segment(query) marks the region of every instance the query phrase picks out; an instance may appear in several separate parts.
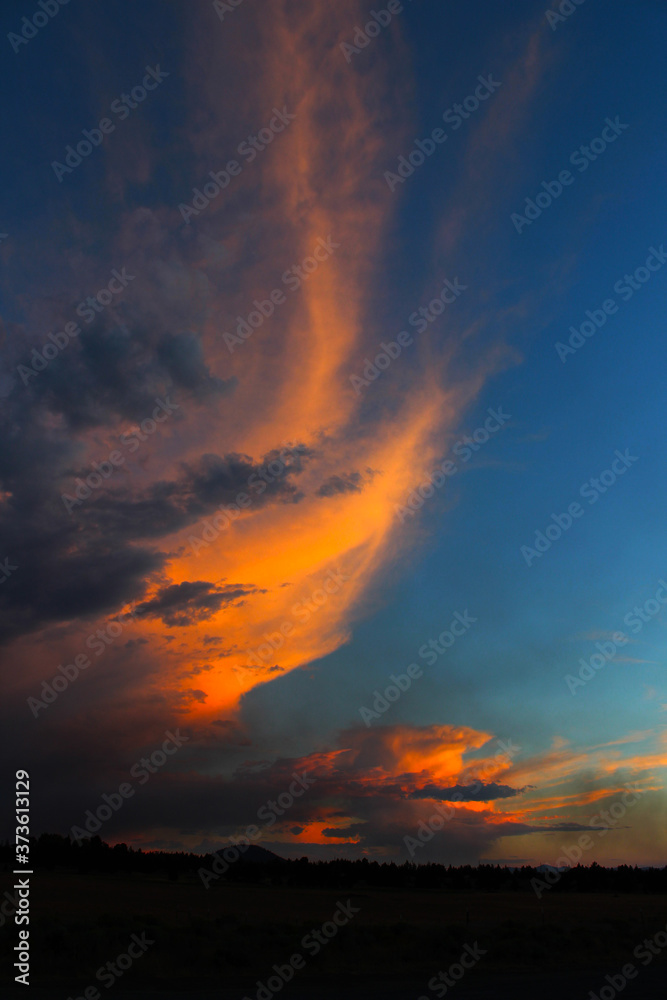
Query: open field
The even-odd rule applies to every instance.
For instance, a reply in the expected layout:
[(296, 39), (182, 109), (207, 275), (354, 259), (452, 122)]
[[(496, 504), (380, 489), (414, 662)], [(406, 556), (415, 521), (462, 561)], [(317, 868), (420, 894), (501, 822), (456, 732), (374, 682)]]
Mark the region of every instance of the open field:
[[(266, 982), (274, 963), (284, 965), (296, 953), (303, 954), (306, 963), (283, 988), (282, 995), (298, 998), (339, 996), (436, 997), (426, 985), (433, 976), (457, 962), (466, 944), (486, 952), (456, 985), (456, 997), (583, 996), (605, 985), (605, 974), (616, 975), (625, 963), (634, 962), (640, 974), (627, 985), (627, 997), (661, 996), (650, 992), (665, 974), (661, 953), (646, 968), (633, 957), (633, 949), (667, 926), (667, 897), (662, 895), (546, 893), (540, 901), (532, 892), (445, 892), (441, 890), (331, 889), (221, 884), (206, 891), (199, 882), (123, 875), (76, 874), (46, 871), (33, 880), (31, 907), (32, 985), (58, 989), (43, 998), (74, 996), (95, 981), (96, 970), (125, 951), (133, 932), (155, 942), (113, 986), (120, 991), (177, 990), (172, 999), (204, 996), (208, 990), (216, 998), (256, 996), (258, 980)], [(359, 910), (313, 955), (303, 945), (304, 936), (331, 920), (340, 902)], [(16, 940), (16, 928), (9, 920), (0, 931), (4, 977), (12, 981), (10, 951)], [(12, 886), (11, 876), (2, 874), (0, 894)]]

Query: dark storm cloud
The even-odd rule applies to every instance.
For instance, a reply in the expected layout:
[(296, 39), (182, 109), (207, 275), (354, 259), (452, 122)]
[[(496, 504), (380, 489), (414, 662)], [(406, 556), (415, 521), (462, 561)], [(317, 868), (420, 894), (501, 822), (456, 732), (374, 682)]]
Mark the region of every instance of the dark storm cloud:
[[(253, 505), (279, 497), (288, 501), (297, 500), (297, 489), (288, 481), (289, 477), (302, 471), (302, 459), (313, 454), (303, 446), (296, 446), (295, 452), (282, 461), (278, 460), (278, 452), (272, 451), (265, 455), (260, 463), (254, 464), (248, 456), (234, 453), (223, 457), (213, 454), (204, 454), (196, 467), (185, 466), (186, 488), (197, 495), (205, 504), (213, 505), (233, 499), (241, 489), (251, 494)], [(281, 466), (277, 474), (266, 476), (266, 471), (277, 460)]]
[(204, 581), (192, 581), (169, 585), (161, 590), (154, 598), (137, 606), (136, 614), (159, 618), (169, 627), (189, 625), (209, 619), (224, 605), (235, 603), (243, 596), (256, 592), (256, 588), (231, 585), (220, 587)]
[[(76, 478), (94, 470), (80, 468), (80, 445), (70, 432), (96, 424), (114, 426), (119, 417), (149, 417), (155, 406), (155, 396), (162, 383), (154, 379), (156, 368), (137, 345), (118, 328), (95, 342), (71, 343), (67, 349), (73, 354), (57, 359), (25, 386), (17, 383), (0, 404), (0, 537), (4, 540), (0, 558), (17, 567), (0, 587), (0, 641), (37, 629), (45, 624), (108, 613), (143, 596), (152, 573), (163, 568), (168, 557), (150, 547), (137, 547), (136, 541), (161, 538), (190, 525), (222, 503), (233, 503), (253, 474), (259, 476), (278, 453), (271, 450), (259, 463), (242, 454), (208, 455), (182, 466), (175, 479), (155, 482), (144, 488), (109, 489), (105, 482), (80, 504), (77, 500), (67, 510), (62, 494), (74, 495)], [(205, 396), (217, 389), (202, 361), (198, 341), (190, 335), (163, 339), (162, 366), (170, 367), (190, 396)], [(252, 496), (255, 508), (277, 502), (297, 502), (301, 497), (291, 478), (300, 472), (309, 450), (297, 445), (286, 455), (279, 474), (260, 481), (262, 492)]]
[[(322, 832), (328, 843), (322, 850), (337, 856), (362, 849), (378, 857), (406, 857), (405, 836), (415, 837), (420, 822), (433, 813), (433, 806), (410, 799), (409, 792), (390, 786), (382, 775), (370, 776), (359, 760), (339, 751), (316, 753), (301, 758), (259, 759), (246, 732), (226, 719), (198, 728), (184, 726), (187, 741), (165, 768), (136, 790), (136, 795), (99, 831), (103, 839), (147, 843), (156, 829), (180, 845), (189, 837), (215, 844), (256, 824), (265, 844), (275, 834), (299, 836), (313, 823), (329, 822)], [(87, 809), (97, 809), (102, 793), (116, 790), (140, 756), (160, 746), (166, 729), (177, 727), (169, 701), (140, 697), (133, 702), (130, 720), (125, 700), (116, 702), (113, 685), (104, 708), (82, 716), (75, 728), (55, 711), (36, 722), (30, 746), (15, 748), (29, 764), (33, 754), (40, 756), (43, 793), (36, 804), (35, 829), (64, 833), (81, 823)], [(418, 859), (476, 864), (500, 837), (537, 833), (579, 832), (591, 829), (579, 823), (556, 823), (538, 827), (486, 812), (471, 812), (462, 804), (420, 853)], [(119, 669), (137, 669), (110, 661), (87, 679), (96, 685), (110, 684)], [(296, 775), (306, 787), (303, 795), (284, 797), (294, 785)], [(98, 689), (90, 704), (102, 705)], [(347, 729), (343, 745), (349, 745), (352, 731)], [(358, 745), (364, 744), (366, 734), (360, 731)], [(174, 816), (173, 801), (179, 802), (178, 816)], [(305, 843), (298, 850), (311, 852)], [(215, 773), (222, 765), (227, 774)], [(282, 845), (285, 851), (298, 845)]]
[[(91, 320), (78, 321), (80, 333), (68, 337), (63, 331), (67, 322), (76, 321), (75, 301), (45, 297), (25, 324), (13, 323), (0, 345), (6, 375), (2, 380), (0, 398), (0, 557), (16, 568), (0, 587), (0, 641), (38, 629), (46, 624), (106, 614), (143, 597), (152, 575), (165, 567), (168, 557), (147, 543), (180, 531), (221, 504), (233, 503), (241, 490), (252, 493), (253, 509), (277, 502), (295, 502), (302, 498), (293, 481), (309, 452), (298, 445), (290, 451), (278, 475), (267, 476), (255, 494), (248, 490), (248, 479), (280, 454), (271, 450), (259, 463), (244, 454), (206, 455), (188, 462), (159, 481), (135, 483), (127, 476), (109, 478), (81, 503), (75, 498), (68, 511), (61, 495), (75, 495), (77, 477), (85, 479), (94, 469), (82, 467), (82, 435), (97, 428), (115, 435), (119, 425), (151, 418), (158, 397), (168, 399), (170, 420), (181, 421), (203, 402), (215, 409), (235, 389), (236, 379), (212, 371), (205, 359), (199, 334), (187, 330), (206, 313), (182, 267), (142, 260), (136, 268), (128, 263), (128, 293)], [(222, 595), (208, 594), (209, 611)], [(74, 283), (88, 283), (89, 276), (76, 274)]]
[(316, 495), (320, 497), (331, 497), (343, 494), (357, 492), (361, 492), (366, 481), (373, 478), (374, 473), (372, 469), (367, 469), (365, 478), (360, 472), (356, 471), (331, 476), (316, 490)]
[(211, 374), (205, 363), (199, 338), (193, 333), (166, 334), (158, 345), (157, 356), (175, 385), (196, 394), (201, 398), (216, 394), (222, 395), (233, 390), (238, 382), (235, 377), (223, 380)]
[(46, 407), (50, 412), (61, 414), (72, 430), (109, 424), (115, 419), (141, 420), (151, 414), (157, 394), (177, 391), (180, 397), (199, 402), (231, 393), (236, 385), (236, 378), (223, 379), (211, 373), (204, 360), (199, 336), (189, 332), (153, 332), (154, 328), (145, 319), (131, 326), (110, 315), (103, 315), (89, 328), (83, 330), (42, 370), (33, 375), (26, 370), (35, 362), (33, 354), (18, 354), (13, 395), (21, 404)]
[(0, 590), (0, 641), (35, 630), (48, 623), (90, 617), (116, 609), (143, 594), (146, 578), (165, 564), (165, 556), (152, 550), (114, 544), (111, 540), (99, 537), (82, 541), (75, 525), (67, 522), (64, 512), (53, 511), (53, 519), (49, 517), (50, 507), (45, 503), (40, 510), (29, 513), (4, 509), (0, 518), (0, 529), (10, 561), (18, 567)]
[(219, 636), (213, 636), (205, 635), (201, 641), (204, 647), (213, 647), (221, 645), (224, 645), (224, 638)]
[[(162, 538), (190, 525), (222, 503), (232, 503), (240, 491), (248, 488), (248, 478), (264, 466), (236, 453), (228, 456), (206, 455), (195, 465), (185, 466), (180, 479), (155, 483), (137, 495), (128, 489), (103, 492), (87, 500), (70, 515), (65, 509), (57, 483), (61, 474), (56, 465), (68, 457), (68, 450), (57, 443), (51, 455), (45, 442), (36, 443), (33, 449), (24, 439), (25, 449), (5, 450), (5, 475), (2, 484), (13, 495), (0, 506), (0, 535), (5, 541), (5, 554), (18, 568), (0, 589), (0, 640), (38, 627), (43, 623), (106, 612), (143, 594), (149, 574), (165, 565), (166, 556), (149, 548), (136, 548), (133, 541)], [(267, 485), (263, 493), (253, 498), (256, 508), (272, 503), (295, 503), (302, 497), (289, 479), (300, 465), (300, 459)], [(60, 490), (67, 493), (71, 487), (67, 481), (60, 482)], [(32, 453), (34, 464), (26, 466), (26, 453)], [(210, 602), (223, 601), (220, 595), (211, 595)]]
[(109, 490), (82, 511), (83, 517), (92, 520), (103, 531), (125, 539), (157, 538), (176, 532), (209, 513), (220, 504), (234, 504), (239, 493), (246, 492), (251, 498), (250, 511), (274, 502), (285, 503), (298, 503), (303, 496), (289, 478), (301, 470), (301, 459), (283, 466), (282, 476), (273, 477), (271, 482), (254, 480), (264, 488), (261, 493), (251, 491), (248, 483), (265, 468), (269, 456), (265, 456), (261, 463), (254, 463), (249, 456), (232, 453), (227, 455), (206, 454), (195, 464), (183, 464), (181, 476), (174, 480), (156, 482), (142, 492), (133, 493), (129, 490)]
[(360, 836), (368, 832), (369, 828), (369, 824), (361, 822), (338, 828), (332, 827), (327, 827), (322, 829), (322, 835), (329, 838), (348, 838)]
[(440, 787), (430, 784), (411, 792), (410, 799), (431, 799), (443, 801), (479, 801), (483, 802), (514, 797), (523, 793), (527, 786), (518, 789), (492, 782), (485, 784), (478, 781), (468, 785), (456, 785), (449, 787)]
[(362, 478), (360, 472), (352, 472), (342, 475), (344, 476), (334, 475), (330, 476), (319, 488), (316, 492), (316, 495), (322, 497), (329, 497), (351, 492), (361, 492)]

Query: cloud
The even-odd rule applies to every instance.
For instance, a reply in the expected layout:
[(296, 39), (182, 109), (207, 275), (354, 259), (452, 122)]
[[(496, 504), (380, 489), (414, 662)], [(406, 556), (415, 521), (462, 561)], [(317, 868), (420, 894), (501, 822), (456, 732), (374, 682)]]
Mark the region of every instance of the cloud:
[[(69, 430), (74, 433), (122, 419), (136, 421), (151, 416), (157, 395), (176, 392), (181, 400), (198, 405), (233, 392), (238, 381), (235, 376), (224, 379), (212, 374), (204, 359), (201, 337), (195, 333), (157, 329), (150, 316), (136, 306), (126, 310), (122, 318), (111, 313), (100, 315), (89, 328), (85, 328), (36, 376), (27, 376), (27, 384), (17, 377), (9, 403), (21, 410), (34, 407), (59, 415)], [(31, 354), (17, 355), (16, 364), (30, 365)]]
[(165, 565), (165, 555), (149, 549), (115, 546), (109, 539), (95, 537), (75, 548), (75, 542), (79, 541), (75, 527), (58, 516), (49, 523), (43, 507), (41, 520), (39, 511), (23, 512), (14, 518), (0, 518), (2, 528), (11, 530), (8, 551), (18, 567), (0, 593), (0, 639), (5, 641), (19, 635), (35, 631), (52, 622), (66, 622), (76, 619), (84, 619), (119, 609), (143, 593), (148, 579)]
[(222, 607), (237, 601), (242, 597), (255, 592), (255, 588), (251, 588), (229, 585), (222, 587), (203, 581), (192, 581), (169, 585), (161, 589), (154, 598), (137, 606), (136, 614), (160, 618), (168, 627), (192, 625), (197, 622), (208, 620)]
[[(159, 480), (145, 487), (133, 482), (114, 488), (105, 483), (68, 513), (61, 494), (76, 498), (76, 480), (70, 468), (74, 450), (55, 431), (41, 439), (31, 433), (31, 416), (20, 448), (7, 424), (6, 447), (0, 460), (0, 479), (6, 492), (0, 502), (0, 534), (7, 539), (7, 554), (18, 568), (0, 591), (0, 641), (41, 628), (45, 624), (112, 611), (142, 596), (156, 571), (164, 569), (169, 559), (167, 553), (133, 544), (170, 536), (213, 511), (220, 504), (233, 504), (244, 488), (254, 499), (249, 514), (275, 503), (297, 503), (302, 497), (292, 479), (303, 470), (307, 449), (287, 457), (280, 474), (268, 482), (258, 478), (275, 454), (273, 449), (259, 461), (234, 453), (223, 456), (208, 454), (183, 463), (178, 478)], [(248, 483), (253, 474), (261, 487), (261, 492), (249, 490)]]
[[(276, 756), (260, 745), (261, 737), (247, 731), (233, 719), (219, 718), (184, 727), (189, 739), (169, 765), (104, 826), (104, 837), (150, 846), (162, 837), (193, 851), (202, 843), (242, 834), (250, 824), (262, 828), (261, 843), (281, 854), (295, 852), (315, 857), (362, 856), (395, 861), (408, 857), (405, 837), (415, 838), (422, 822), (427, 824), (436, 811), (433, 797), (446, 801), (448, 818), (415, 860), (473, 864), (503, 848), (503, 837), (524, 837), (519, 850), (538, 855), (553, 849), (554, 835), (591, 831), (591, 815), (572, 811), (576, 801), (565, 801), (565, 814), (549, 815), (550, 801), (539, 789), (517, 789), (503, 780), (480, 783), (465, 777), (473, 767), (479, 775), (499, 766), (487, 733), (455, 726), (381, 726), (372, 731), (359, 727), (343, 730), (325, 747), (305, 754)], [(166, 710), (184, 710), (204, 696), (200, 689), (184, 689), (180, 703), (167, 698), (160, 682), (164, 663), (154, 658), (155, 688), (140, 687), (129, 704), (118, 680), (145, 669), (137, 651), (119, 643), (86, 676), (85, 684), (68, 691), (37, 723), (31, 736), (22, 733), (14, 751), (30, 766), (35, 755), (39, 756), (44, 794), (36, 805), (35, 828), (65, 832), (100, 801), (100, 792), (113, 790), (127, 778), (131, 764), (164, 740)], [(266, 826), (267, 812), (293, 784), (296, 775), (307, 778), (309, 787)], [(606, 776), (603, 770), (594, 778), (584, 767), (578, 773), (601, 791), (593, 810), (614, 801), (614, 788), (604, 788)], [(158, 601), (175, 609), (172, 594), (161, 588)], [(94, 685), (93, 708), (81, 713), (88, 700), (84, 687)], [(522, 761), (504, 761), (502, 780)], [(199, 582), (198, 594), (205, 599), (211, 592), (211, 584)], [(450, 804), (447, 797), (457, 790), (466, 798)], [(613, 835), (617, 840), (628, 824), (623, 821)], [(2, 712), (8, 732), (10, 704)], [(658, 802), (654, 820), (661, 823)]]
[[(347, 493), (360, 493), (366, 480), (358, 470), (340, 475), (332, 475), (316, 490), (316, 495), (320, 497), (330, 497)], [(372, 470), (366, 469), (366, 475), (372, 478), (373, 474)]]
[[(252, 500), (244, 509), (251, 513), (272, 503), (299, 503), (304, 497), (290, 479), (301, 471), (303, 454), (283, 465), (281, 473), (268, 483), (259, 479), (259, 475), (270, 462), (273, 451), (256, 463), (249, 456), (236, 453), (222, 455), (207, 452), (197, 460), (182, 463), (182, 472), (177, 479), (157, 481), (142, 491), (127, 488), (108, 490), (82, 512), (85, 518), (106, 533), (129, 540), (172, 535), (213, 511), (217, 506), (236, 504), (240, 493), (244, 493)], [(260, 485), (261, 493), (248, 485), (254, 481)]]
[(522, 794), (528, 786), (521, 788), (515, 788), (505, 785), (501, 785), (494, 782), (486, 783), (476, 782), (469, 785), (456, 785), (446, 788), (442, 788), (429, 784), (413, 791), (409, 797), (416, 799), (431, 799), (452, 802), (460, 801), (465, 802), (478, 801), (483, 802), (514, 797)]
[(210, 394), (223, 395), (234, 390), (238, 379), (234, 376), (225, 381), (211, 374), (205, 362), (200, 339), (196, 334), (190, 333), (167, 334), (158, 346), (157, 355), (175, 385), (198, 395), (201, 400)]
[[(277, 0), (268, 16), (248, 10), (243, 30), (229, 22), (231, 59), (220, 62), (217, 36), (204, 16), (185, 19), (185, 59), (180, 76), (182, 107), (194, 109), (197, 125), (169, 148), (152, 146), (152, 133), (133, 131), (124, 149), (121, 135), (105, 165), (115, 205), (113, 226), (91, 228), (72, 211), (65, 221), (70, 249), (66, 255), (42, 244), (31, 270), (53, 274), (48, 296), (34, 296), (18, 314), (25, 318), (0, 347), (11, 371), (77, 316), (75, 305), (107, 282), (113, 266), (133, 276), (125, 289), (24, 386), (19, 377), (3, 402), (0, 488), (10, 499), (0, 506), (0, 531), (16, 544), (7, 554), (21, 567), (0, 594), (0, 635), (9, 638), (53, 624), (108, 614), (132, 600), (151, 608), (135, 626), (154, 652), (166, 646), (156, 622), (189, 622), (192, 644), (173, 645), (163, 664), (163, 683), (171, 692), (202, 649), (196, 629), (224, 630), (225, 645), (215, 650), (215, 668), (197, 675), (206, 699), (190, 702), (191, 716), (237, 710), (244, 691), (329, 654), (349, 640), (352, 623), (377, 600), (388, 566), (415, 552), (413, 528), (399, 524), (394, 509), (420, 480), (496, 365), (473, 356), (465, 374), (449, 374), (442, 359), (395, 364), (367, 402), (352, 391), (349, 376), (386, 331), (373, 302), (398, 204), (383, 180), (383, 170), (412, 131), (408, 63), (379, 64), (372, 75), (359, 72), (332, 50), (331, 38), (345, 37), (364, 9), (358, 0), (344, 0), (330, 8)], [(177, 205), (252, 131), (267, 125), (275, 107), (286, 108), (294, 120), (234, 178), (234, 198), (217, 198), (185, 227)], [(70, 515), (62, 503), (136, 424), (150, 418), (156, 397), (172, 392), (179, 409)], [(202, 602), (156, 617), (154, 589), (224, 578), (254, 592), (255, 600), (226, 602), (218, 592), (197, 595)], [(246, 342), (230, 353), (224, 336), (280, 286), (284, 300)], [(235, 506), (240, 493), (250, 500), (205, 547), (193, 546), (191, 537), (202, 538), (206, 520)], [(256, 650), (284, 626), (293, 626), (277, 657), (246, 670)], [(345, 575), (346, 583), (306, 618), (292, 610), (312, 605), (332, 569)], [(325, 242), (332, 251), (293, 288), (281, 280)], [(255, 42), (253, 56), (231, 41), (251, 25)], [(220, 114), (220, 95), (234, 91), (233, 105)], [(280, 455), (296, 441), (300, 447), (281, 468)], [(405, 50), (398, 30), (391, 40), (397, 54)], [(124, 160), (138, 165), (130, 184)], [(239, 92), (239, 78), (253, 81)]]

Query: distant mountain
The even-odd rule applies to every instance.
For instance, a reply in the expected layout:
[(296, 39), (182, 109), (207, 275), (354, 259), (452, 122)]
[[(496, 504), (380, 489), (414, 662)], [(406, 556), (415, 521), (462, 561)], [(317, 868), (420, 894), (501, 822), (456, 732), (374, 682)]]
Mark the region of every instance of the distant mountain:
[[(271, 851), (258, 845), (250, 845), (246, 849), (241, 851), (239, 858), (235, 863), (238, 864), (243, 862), (253, 864), (264, 864), (276, 862), (285, 862), (285, 859), (277, 855)], [(230, 849), (230, 844), (228, 843), (217, 848), (217, 853), (224, 857), (223, 851)]]

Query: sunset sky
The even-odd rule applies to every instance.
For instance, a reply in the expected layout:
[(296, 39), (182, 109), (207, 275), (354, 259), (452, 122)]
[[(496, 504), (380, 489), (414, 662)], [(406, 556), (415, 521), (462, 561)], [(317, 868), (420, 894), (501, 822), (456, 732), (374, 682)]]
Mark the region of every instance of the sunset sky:
[[(68, 832), (128, 780), (136, 792), (98, 830), (102, 839), (150, 848), (209, 850), (257, 825), (260, 844), (282, 855), (507, 864), (553, 862), (586, 831), (596, 830), (585, 863), (666, 863), (667, 591), (664, 414), (666, 248), (664, 34), (667, 10), (661, 0), (575, 4), (570, 15), (547, 16), (543, 0), (377, 3), (286, 0), (66, 3), (43, 25), (38, 6), (12, 0), (0, 12), (5, 48), (0, 74), (6, 101), (0, 227), (0, 636), (4, 645), (3, 758), (31, 772), (35, 831)], [(141, 784), (132, 767), (161, 748), (167, 733), (183, 734), (183, 744)], [(449, 816), (426, 844), (407, 847), (438, 807)], [(295, 801), (270, 825), (257, 812), (282, 793)], [(296, 799), (293, 773), (316, 779)]]

